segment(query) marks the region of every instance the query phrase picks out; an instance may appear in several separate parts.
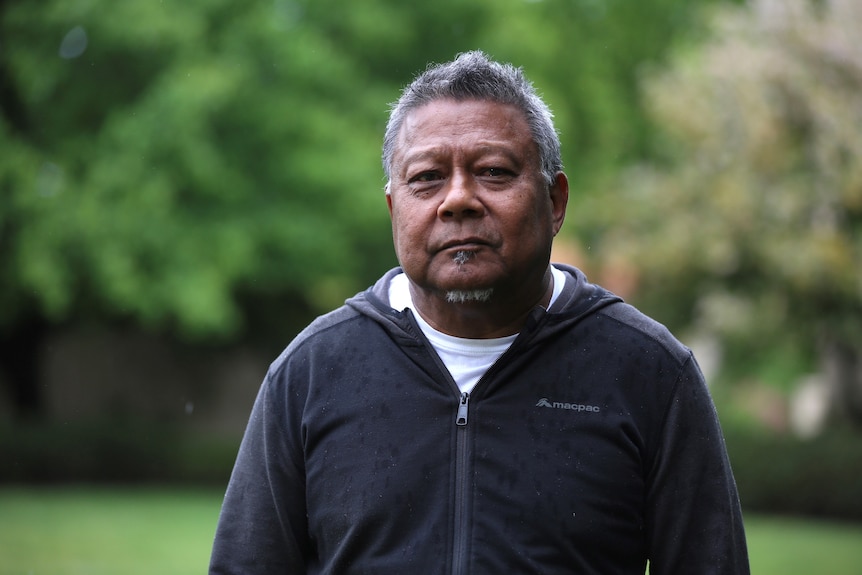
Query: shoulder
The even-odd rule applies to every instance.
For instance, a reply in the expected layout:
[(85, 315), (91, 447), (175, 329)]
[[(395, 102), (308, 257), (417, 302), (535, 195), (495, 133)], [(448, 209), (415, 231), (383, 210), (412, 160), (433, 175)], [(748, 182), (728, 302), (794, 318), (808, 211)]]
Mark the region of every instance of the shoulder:
[(387, 292), (390, 278), (399, 270), (393, 270), (380, 279), (375, 285), (351, 297), (341, 306), (332, 311), (317, 317), (295, 337), (270, 366), (270, 373), (276, 372), (295, 357), (300, 357), (336, 355), (343, 352), (348, 344), (365, 347), (366, 351), (380, 343), (384, 333), (388, 333), (390, 338), (401, 342), (410, 336), (410, 323), (405, 314), (396, 311), (389, 306)]
[(285, 365), (290, 359), (298, 354), (311, 353), (316, 349), (322, 350), (335, 349), (344, 339), (346, 331), (354, 324), (362, 319), (363, 315), (353, 308), (347, 305), (342, 306), (316, 318), (298, 334), (272, 363), (269, 370), (271, 374), (281, 371)]
[(596, 284), (590, 283), (580, 269), (560, 264), (553, 264), (561, 271), (569, 275), (557, 304), (549, 310), (558, 314), (559, 322), (564, 325), (575, 320), (575, 324), (585, 321), (599, 338), (618, 348), (634, 345), (646, 349), (661, 349), (682, 363), (687, 362), (692, 352), (686, 347), (660, 322), (645, 314), (616, 295)]
[(596, 316), (600, 319), (611, 322), (618, 338), (627, 340), (631, 344), (636, 344), (645, 349), (661, 350), (680, 364), (688, 363), (692, 356), (692, 351), (678, 340), (665, 325), (645, 314), (633, 306), (623, 302), (616, 302), (597, 311)]

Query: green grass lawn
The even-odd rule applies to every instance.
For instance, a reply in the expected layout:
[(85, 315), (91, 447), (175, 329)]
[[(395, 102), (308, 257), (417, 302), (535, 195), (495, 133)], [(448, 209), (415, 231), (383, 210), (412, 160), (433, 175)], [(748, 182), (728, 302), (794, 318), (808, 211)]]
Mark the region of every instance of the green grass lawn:
[(862, 573), (862, 525), (795, 519), (754, 516), (746, 519), (746, 530), (748, 541), (752, 575), (852, 575)]
[(209, 553), (222, 495), (213, 491), (138, 489), (7, 489), (0, 489), (0, 575), (188, 575), (206, 573)]
[[(211, 490), (204, 491), (144, 488), (102, 489), (92, 488), (22, 489), (4, 488), (0, 490), (0, 575), (189, 575), (205, 573), (221, 495)], [(753, 575), (858, 575), (862, 562), (862, 525), (856, 525), (754, 516), (746, 519)]]

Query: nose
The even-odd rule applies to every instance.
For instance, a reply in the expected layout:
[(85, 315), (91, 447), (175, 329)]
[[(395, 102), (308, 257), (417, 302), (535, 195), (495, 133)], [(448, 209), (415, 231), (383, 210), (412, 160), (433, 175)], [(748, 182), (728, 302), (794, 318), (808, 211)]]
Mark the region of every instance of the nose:
[(477, 183), (467, 175), (456, 173), (447, 182), (442, 201), (438, 207), (438, 218), (443, 219), (455, 219), (480, 217), (485, 213), (485, 208), (478, 195)]

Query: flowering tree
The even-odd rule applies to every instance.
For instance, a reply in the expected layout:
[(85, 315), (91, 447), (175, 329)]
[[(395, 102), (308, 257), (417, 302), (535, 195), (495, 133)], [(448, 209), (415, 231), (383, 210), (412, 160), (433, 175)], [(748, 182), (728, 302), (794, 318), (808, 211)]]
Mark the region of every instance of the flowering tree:
[[(744, 7), (726, 7), (709, 12), (710, 34), (705, 42), (680, 53), (670, 68), (647, 74), (644, 86), (649, 108), (665, 139), (663, 160), (627, 169), (609, 203), (607, 195), (588, 212), (606, 226), (598, 257), (622, 254), (639, 269), (641, 302), (677, 326), (711, 331), (722, 339), (730, 363), (750, 373), (771, 371), (775, 379), (791, 380), (790, 376), (819, 365), (831, 382), (835, 410), (862, 422), (862, 49), (862, 4), (853, 0), (754, 0)], [(785, 365), (775, 376), (775, 364)]]

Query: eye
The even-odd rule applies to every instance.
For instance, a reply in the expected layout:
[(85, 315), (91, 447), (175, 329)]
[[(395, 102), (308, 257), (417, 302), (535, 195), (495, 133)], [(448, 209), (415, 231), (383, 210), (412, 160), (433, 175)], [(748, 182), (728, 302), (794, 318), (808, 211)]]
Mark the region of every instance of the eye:
[(432, 171), (426, 171), (415, 175), (408, 180), (409, 183), (413, 183), (430, 182), (440, 179), (440, 175), (436, 172)]
[(489, 167), (481, 170), (481, 176), (487, 178), (494, 180), (506, 180), (511, 179), (516, 176), (513, 171), (506, 168), (498, 167)]
[(434, 170), (428, 170), (415, 173), (417, 174), (408, 177), (406, 184), (407, 189), (414, 195), (418, 195), (427, 196), (433, 193), (439, 188), (439, 184), (444, 178), (441, 172)]

